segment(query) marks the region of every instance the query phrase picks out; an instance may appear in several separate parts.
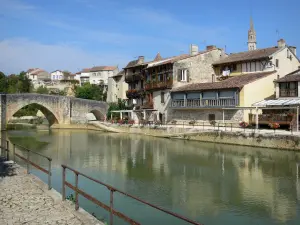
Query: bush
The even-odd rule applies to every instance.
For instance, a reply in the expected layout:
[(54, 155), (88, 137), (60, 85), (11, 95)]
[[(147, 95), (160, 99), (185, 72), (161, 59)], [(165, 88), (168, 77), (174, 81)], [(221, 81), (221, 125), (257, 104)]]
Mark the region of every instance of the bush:
[(243, 121), (239, 123), (239, 126), (243, 128), (245, 128), (249, 126), (249, 124), (247, 122)]

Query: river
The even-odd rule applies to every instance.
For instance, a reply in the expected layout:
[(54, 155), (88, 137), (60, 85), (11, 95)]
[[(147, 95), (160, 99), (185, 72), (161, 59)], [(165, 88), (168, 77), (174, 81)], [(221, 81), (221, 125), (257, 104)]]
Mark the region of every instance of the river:
[[(300, 224), (300, 176), (297, 170), (297, 162), (300, 162), (300, 153), (266, 149), (178, 140), (160, 139), (147, 136), (129, 135), (91, 131), (62, 130), (44, 131), (15, 131), (7, 132), (8, 138), (12, 141), (28, 145), (53, 159), (53, 186), (56, 190), (61, 191), (61, 164), (63, 163), (93, 177), (154, 204), (181, 214), (206, 225), (224, 225), (241, 224), (245, 225), (262, 224)], [(142, 224), (187, 224), (127, 198), (115, 193), (115, 208)], [(79, 187), (109, 205), (109, 191), (105, 188), (79, 177)], [(109, 217), (108, 213), (87, 200), (80, 198), (80, 206), (98, 217), (108, 221)], [(31, 157), (46, 168), (48, 162), (38, 157)], [(47, 177), (32, 168), (33, 173), (47, 182)], [(74, 174), (67, 173), (67, 180), (74, 183)], [(115, 224), (127, 224), (119, 219), (115, 219)], [(67, 194), (72, 193), (67, 188)]]

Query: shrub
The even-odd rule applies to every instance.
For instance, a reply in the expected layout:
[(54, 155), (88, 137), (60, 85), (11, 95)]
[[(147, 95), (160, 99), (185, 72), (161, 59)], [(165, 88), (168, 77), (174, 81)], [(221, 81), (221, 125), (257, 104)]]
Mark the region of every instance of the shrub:
[(247, 122), (243, 121), (239, 123), (239, 126), (243, 128), (245, 128), (249, 126), (249, 124)]

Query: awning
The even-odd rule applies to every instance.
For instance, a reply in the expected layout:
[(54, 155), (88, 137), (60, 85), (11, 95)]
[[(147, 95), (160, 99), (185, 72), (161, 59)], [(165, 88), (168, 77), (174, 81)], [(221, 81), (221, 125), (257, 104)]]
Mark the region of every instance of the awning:
[(258, 107), (275, 106), (283, 106), (296, 105), (300, 105), (300, 98), (292, 98), (290, 99), (284, 99), (268, 100), (263, 100), (259, 102), (253, 104), (252, 106)]

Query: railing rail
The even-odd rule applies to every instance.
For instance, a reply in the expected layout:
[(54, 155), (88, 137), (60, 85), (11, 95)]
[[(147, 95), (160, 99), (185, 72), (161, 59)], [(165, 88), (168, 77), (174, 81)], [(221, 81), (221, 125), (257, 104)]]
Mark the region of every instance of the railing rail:
[[(16, 161), (16, 156), (26, 162), (26, 166), (27, 174), (31, 173), (30, 172), (30, 165), (31, 165), (48, 175), (48, 187), (49, 191), (52, 187), (51, 180), (52, 173), (51, 170), (51, 164), (52, 160), (51, 158), (44, 155), (31, 150), (27, 148), (17, 144), (13, 144), (13, 156), (15, 163)], [(30, 160), (30, 154), (34, 154), (42, 157), (48, 160), (48, 170), (42, 167)], [(26, 158), (23, 156), (17, 153), (16, 152), (16, 146), (20, 148), (17, 148), (21, 151), (26, 151), (27, 153)]]
[[(113, 207), (114, 199), (113, 192), (117, 192), (130, 198), (163, 212), (179, 219), (195, 225), (201, 225), (201, 224), (178, 214), (167, 210), (155, 205), (154, 205), (127, 193), (102, 182), (96, 179), (82, 173), (66, 165), (62, 165), (62, 200), (66, 200), (65, 185), (75, 191), (75, 209), (78, 210), (79, 208), (79, 203), (78, 196), (79, 194), (91, 201), (95, 204), (101, 207), (110, 212), (110, 225), (113, 225), (113, 215), (115, 215), (129, 223), (129, 224), (136, 225), (140, 224), (122, 213), (117, 211)], [(101, 202), (95, 198), (78, 188), (79, 175), (97, 183), (104, 186), (109, 189), (110, 193), (110, 204), (109, 206)], [(75, 186), (66, 181), (66, 169), (68, 169), (75, 174)]]
[(225, 99), (219, 98), (221, 99), (196, 99), (178, 100), (172, 100), (171, 105), (171, 107), (178, 108), (195, 108), (214, 107), (223, 107), (236, 106), (237, 104), (237, 103), (236, 99), (230, 98), (223, 98)]

